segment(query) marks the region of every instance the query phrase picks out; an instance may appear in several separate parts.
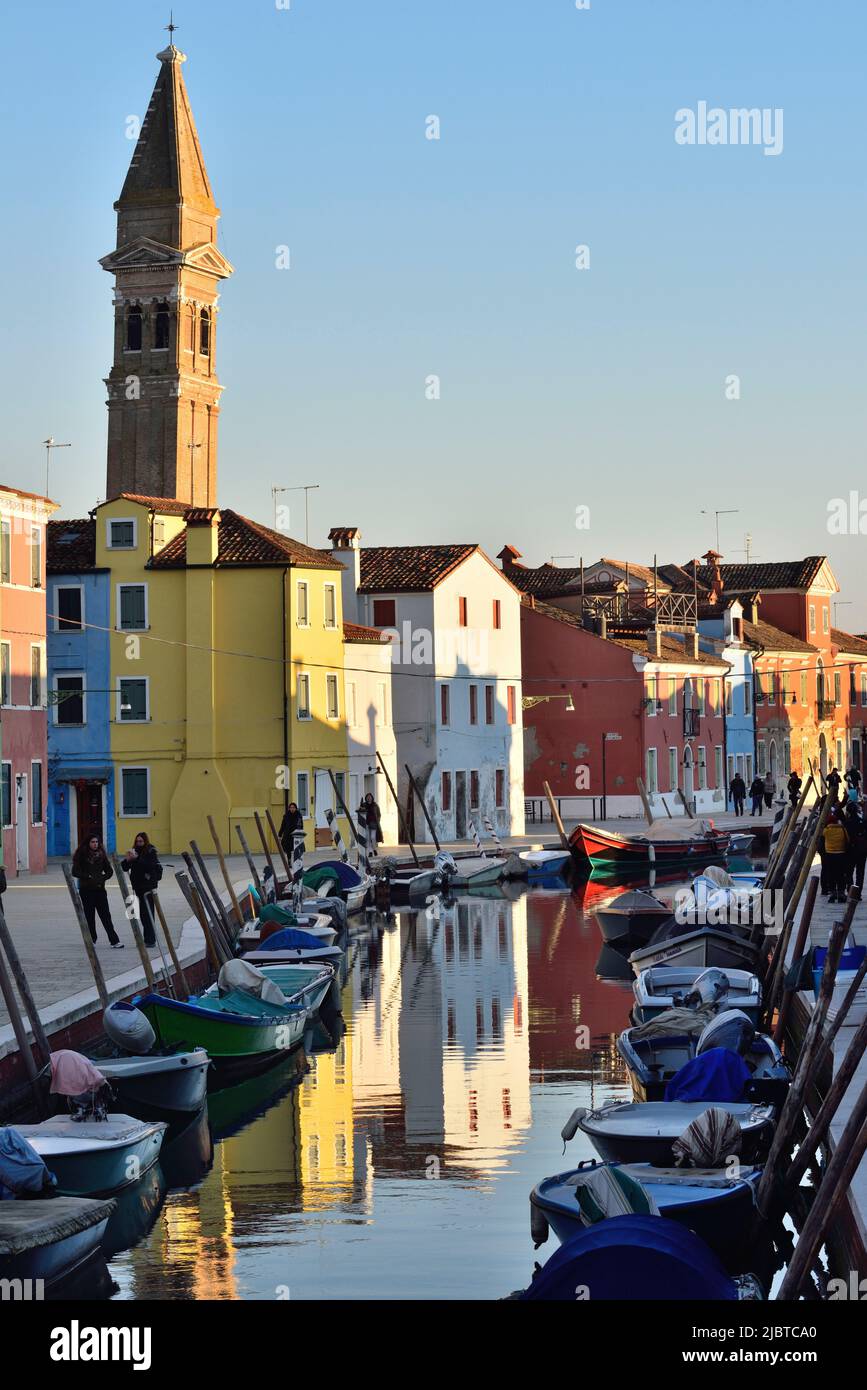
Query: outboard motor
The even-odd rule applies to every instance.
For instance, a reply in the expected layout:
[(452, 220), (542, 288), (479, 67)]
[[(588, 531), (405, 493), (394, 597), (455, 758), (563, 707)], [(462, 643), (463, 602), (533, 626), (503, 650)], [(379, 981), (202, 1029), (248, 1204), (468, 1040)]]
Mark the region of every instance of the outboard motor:
[(691, 990), (685, 996), (684, 1001), (685, 1007), (696, 1008), (706, 1005), (718, 1006), (727, 996), (730, 991), (730, 981), (725, 972), (718, 968), (709, 968), (696, 977)]
[(104, 1012), (102, 1021), (106, 1036), (122, 1051), (136, 1055), (143, 1055), (151, 1051), (156, 1041), (156, 1034), (144, 1013), (132, 1005), (122, 1002), (114, 1002)]
[(439, 872), (443, 880), (447, 881), (450, 877), (458, 875), (458, 867), (451, 853), (444, 851), (440, 851), (435, 855), (434, 862), (434, 866)]
[(757, 1034), (753, 1024), (741, 1009), (728, 1009), (719, 1014), (705, 1028), (699, 1037), (696, 1049), (696, 1057), (713, 1048), (726, 1048), (742, 1056), (748, 1053)]

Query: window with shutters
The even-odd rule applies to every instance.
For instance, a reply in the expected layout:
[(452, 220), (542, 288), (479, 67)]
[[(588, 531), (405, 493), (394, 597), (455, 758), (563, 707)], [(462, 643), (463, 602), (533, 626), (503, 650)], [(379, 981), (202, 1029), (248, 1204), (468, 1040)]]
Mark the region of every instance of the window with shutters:
[(118, 584), (118, 628), (123, 631), (143, 630), (147, 628), (147, 586), (143, 584)]
[(56, 631), (66, 631), (81, 630), (83, 626), (84, 616), (83, 586), (57, 586), (54, 591), (54, 600), (55, 614), (54, 623)]
[(119, 722), (146, 722), (149, 718), (148, 679), (143, 677), (138, 678), (120, 678), (118, 685), (118, 702), (117, 717)]
[(120, 784), (120, 815), (124, 817), (133, 817), (142, 818), (150, 815), (150, 780), (149, 769), (143, 765), (136, 767), (123, 767), (119, 770)]
[(83, 673), (65, 673), (54, 676), (54, 723), (59, 726), (74, 725), (83, 726), (86, 722), (86, 700)]

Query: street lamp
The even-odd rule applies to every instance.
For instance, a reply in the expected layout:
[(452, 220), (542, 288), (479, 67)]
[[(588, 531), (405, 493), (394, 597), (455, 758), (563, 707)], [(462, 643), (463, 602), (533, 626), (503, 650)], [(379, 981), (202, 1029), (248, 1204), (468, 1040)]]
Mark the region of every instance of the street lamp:
[(562, 699), (566, 701), (565, 708), (566, 712), (575, 712), (575, 705), (571, 693), (565, 694), (553, 694), (538, 696), (522, 696), (522, 709), (530, 709), (541, 703), (545, 703), (551, 700), (557, 700)]
[(602, 737), (602, 820), (607, 820), (607, 787), (606, 764), (606, 746), (608, 742), (612, 742), (621, 741), (622, 736), (616, 732), (604, 732)]

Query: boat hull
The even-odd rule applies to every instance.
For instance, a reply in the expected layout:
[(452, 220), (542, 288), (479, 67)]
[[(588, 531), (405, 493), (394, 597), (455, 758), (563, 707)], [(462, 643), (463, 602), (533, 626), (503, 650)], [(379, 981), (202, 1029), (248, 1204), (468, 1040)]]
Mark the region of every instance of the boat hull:
[(652, 841), (640, 836), (628, 836), (606, 831), (585, 823), (579, 823), (569, 836), (570, 849), (577, 862), (604, 869), (613, 867), (636, 868), (661, 867), (725, 859), (728, 848), (729, 836), (725, 833), (699, 837), (690, 840)]
[(206, 1099), (210, 1059), (205, 1049), (197, 1048), (190, 1052), (170, 1055), (164, 1058), (136, 1057), (93, 1060), (115, 1090), (119, 1107), (132, 1113), (143, 1112), (155, 1115), (177, 1115), (198, 1113)]
[[(642, 971), (633, 984), (634, 1004), (632, 1014), (636, 1024), (646, 1023), (663, 1012), (680, 1004), (684, 995), (689, 993), (702, 970), (697, 967), (670, 967), (664, 966)], [(762, 999), (761, 987), (757, 976), (748, 971), (728, 970), (731, 987), (725, 1001), (725, 1007), (741, 1009), (756, 1027), (760, 1018)]]
[(650, 943), (631, 954), (630, 961), (636, 976), (645, 969), (663, 965), (699, 968), (714, 967), (753, 970), (757, 957), (757, 949), (747, 938), (713, 928), (705, 927), (692, 930), (658, 943)]
[(162, 1046), (183, 1044), (201, 1046), (208, 1052), (213, 1064), (208, 1080), (209, 1090), (267, 1069), (302, 1043), (308, 1015), (304, 1008), (278, 1014), (258, 1016), (224, 1013), (189, 1002), (173, 1001), (160, 996), (148, 995), (134, 1001), (149, 1018)]
[[(0, 1208), (0, 1279), (43, 1280), (46, 1288), (50, 1288), (84, 1265), (99, 1251), (109, 1219), (115, 1208), (113, 1201), (61, 1197), (23, 1202), (5, 1201)], [(29, 1238), (22, 1238), (16, 1228), (20, 1222), (27, 1222)], [(34, 1223), (38, 1230), (39, 1244), (32, 1244)]]
[(112, 1119), (123, 1120), (126, 1116), (112, 1116), (110, 1120), (76, 1126), (70, 1121), (70, 1130), (76, 1128), (82, 1132), (82, 1140), (58, 1140), (41, 1133), (52, 1121), (40, 1126), (17, 1126), (18, 1130), (32, 1145), (56, 1179), (56, 1191), (62, 1196), (85, 1197), (108, 1196), (138, 1182), (158, 1160), (167, 1124), (157, 1121), (141, 1124), (134, 1135), (117, 1142), (109, 1139), (88, 1143), (87, 1132), (101, 1124), (110, 1126)]

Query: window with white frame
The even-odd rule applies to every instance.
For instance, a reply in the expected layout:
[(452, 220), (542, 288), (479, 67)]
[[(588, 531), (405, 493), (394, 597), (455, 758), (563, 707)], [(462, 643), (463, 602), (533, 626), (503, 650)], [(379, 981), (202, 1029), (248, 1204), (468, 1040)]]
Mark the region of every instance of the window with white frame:
[(698, 754), (697, 767), (698, 789), (702, 790), (707, 788), (707, 771), (706, 750), (705, 746), (700, 745), (697, 750)]
[(809, 604), (809, 630), (812, 635), (816, 632), (816, 612), (814, 604)]
[(0, 705), (7, 706), (12, 704), (11, 657), (11, 646), (9, 642), (0, 642)]
[(4, 760), (0, 766), (0, 820), (3, 828), (11, 828), (12, 824), (12, 763)]
[(723, 751), (722, 746), (715, 746), (715, 785), (717, 789), (722, 788), (723, 784)]
[(495, 771), (495, 804), (498, 809), (506, 808), (506, 770), (498, 767)]
[(300, 812), (303, 817), (308, 817), (310, 812), (309, 785), (309, 773), (300, 771), (297, 775), (297, 804)]
[(146, 766), (128, 766), (119, 768), (119, 782), (120, 816), (127, 818), (141, 818), (150, 816), (150, 769)]
[(59, 726), (84, 726), (86, 722), (86, 698), (83, 672), (57, 674), (54, 678), (54, 723)]
[(706, 682), (702, 677), (696, 680), (696, 690), (697, 706), (701, 717), (704, 717), (706, 713)]
[(296, 698), (296, 711), (298, 720), (311, 720), (310, 691), (310, 675), (302, 672), (297, 675)]
[(823, 633), (827, 634), (830, 630), (829, 611), (827, 605), (822, 605), (822, 611)]
[(469, 774), (469, 809), (476, 812), (480, 806), (480, 773), (476, 770), (471, 770)]
[(668, 751), (669, 775), (669, 790), (672, 794), (678, 790), (678, 780), (679, 772), (678, 751), (676, 747), (670, 746)]
[(727, 787), (730, 787), (735, 775), (735, 760), (733, 755), (729, 754), (727, 757)]
[(766, 743), (762, 740), (758, 740), (756, 751), (757, 757), (757, 775), (764, 776), (767, 770), (766, 753)]
[(838, 739), (835, 741), (836, 759), (836, 766), (839, 771), (844, 766), (843, 751), (843, 744), (842, 740)]
[(138, 583), (122, 584), (117, 585), (117, 626), (120, 631), (138, 631), (147, 629), (148, 618), (147, 585)]
[(42, 650), (40, 644), (31, 644), (30, 698), (30, 708), (41, 708), (44, 702), (43, 675), (44, 666)]
[(727, 681), (725, 684), (725, 715), (730, 718), (733, 714), (733, 694), (734, 688), (731, 682)]
[(54, 590), (54, 631), (67, 631), (82, 630), (84, 623), (84, 601), (82, 585), (57, 585)]
[(675, 677), (669, 677), (669, 692), (668, 707), (669, 715), (677, 715), (677, 683)]
[(656, 748), (648, 748), (646, 754), (646, 791), (651, 795), (657, 793), (658, 789), (657, 760), (657, 752)]
[(651, 675), (648, 679), (646, 687), (646, 698), (645, 703), (648, 716), (655, 716), (657, 712), (657, 701), (658, 679), (657, 675)]
[(41, 761), (31, 761), (31, 822), (33, 826), (40, 826), (43, 822), (43, 778)]
[(790, 741), (787, 737), (783, 742), (783, 774), (787, 776), (791, 773), (791, 746)]
[(0, 523), (0, 583), (11, 584), (12, 580), (12, 571), (11, 562), (12, 554), (11, 539), (12, 533), (11, 522), (3, 519)]
[(297, 585), (296, 614), (296, 624), (300, 627), (305, 627), (309, 626), (309, 590), (307, 582), (298, 580)]
[(336, 674), (326, 674), (326, 714), (328, 719), (335, 720), (339, 718), (338, 679)]
[(324, 586), (324, 626), (328, 629), (335, 629), (337, 624), (336, 586), (332, 583), (326, 583)]
[(120, 678), (118, 684), (117, 709), (117, 718), (119, 722), (139, 723), (148, 721), (150, 716), (149, 707), (149, 680), (145, 677)]
[(751, 677), (748, 673), (743, 685), (743, 694), (744, 716), (750, 716), (752, 712), (752, 690)]
[(40, 526), (32, 526), (30, 533), (31, 571), (30, 580), (32, 588), (42, 588), (42, 532)]
[(109, 518), (107, 522), (107, 548), (115, 550), (132, 550), (136, 548), (137, 540), (137, 522), (135, 518)]

